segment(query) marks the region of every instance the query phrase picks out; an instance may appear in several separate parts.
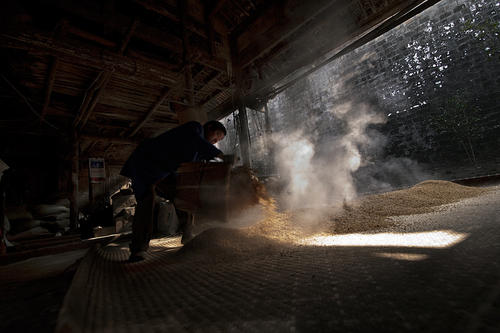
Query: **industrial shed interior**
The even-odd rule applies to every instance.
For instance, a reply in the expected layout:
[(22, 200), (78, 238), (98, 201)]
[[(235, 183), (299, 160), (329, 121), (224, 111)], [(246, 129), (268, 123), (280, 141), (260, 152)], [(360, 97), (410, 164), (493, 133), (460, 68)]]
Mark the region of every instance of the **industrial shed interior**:
[[(249, 332), (294, 331), (412, 331), (494, 332), (499, 330), (500, 278), (500, 149), (500, 2), (496, 0), (106, 0), (102, 1), (10, 0), (0, 4), (0, 278), (1, 330), (10, 332), (235, 331)], [(129, 262), (129, 245), (137, 202), (130, 179), (119, 173), (138, 145), (192, 120), (203, 124), (210, 120), (220, 120), (228, 133), (216, 146), (226, 155), (222, 159), (182, 164), (176, 173), (175, 197), (155, 196), (153, 239), (143, 261)], [(172, 184), (164, 180), (157, 189), (168, 192)]]

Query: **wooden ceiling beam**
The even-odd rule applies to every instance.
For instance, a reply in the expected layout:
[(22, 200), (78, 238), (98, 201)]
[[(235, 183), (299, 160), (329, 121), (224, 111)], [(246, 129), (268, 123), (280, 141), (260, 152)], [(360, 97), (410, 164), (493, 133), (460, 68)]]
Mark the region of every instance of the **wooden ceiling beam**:
[[(176, 23), (181, 23), (181, 17), (180, 12), (177, 12), (177, 5), (176, 0), (168, 0), (168, 8), (163, 1), (153, 0), (135, 0), (135, 2), (147, 9), (160, 15), (163, 16)], [(208, 38), (206, 32), (203, 28), (204, 23), (203, 10), (198, 10), (198, 8), (194, 8), (195, 5), (201, 5), (201, 2), (196, 1), (192, 2), (185, 0), (181, 0), (186, 2), (187, 20), (186, 28), (190, 31), (204, 38)], [(221, 35), (227, 34), (227, 28), (222, 24), (216, 22), (214, 28), (217, 33)]]
[(163, 93), (148, 112), (136, 126), (132, 129), (128, 135), (128, 137), (133, 137), (149, 120), (155, 111), (162, 105), (165, 100), (175, 92), (173, 89), (165, 89)]
[(178, 9), (180, 14), (182, 35), (183, 43), (183, 53), (184, 75), (184, 84), (185, 86), (184, 95), (190, 105), (190, 106), (194, 106), (194, 90), (192, 73), (191, 52), (191, 48), (188, 31), (187, 22), (187, 2), (183, 0), (178, 0)]
[(127, 30), (127, 32), (123, 38), (122, 42), (120, 43), (120, 47), (118, 51), (118, 54), (123, 55), (132, 37), (135, 33), (136, 30), (139, 23), (139, 21), (137, 17), (135, 17), (130, 25)]
[[(170, 33), (149, 26), (141, 22), (135, 31), (134, 38), (142, 40), (154, 45), (164, 48), (175, 54), (182, 54), (183, 47), (183, 43), (182, 39)], [(196, 45), (192, 45), (192, 51), (193, 55), (192, 60), (194, 62), (214, 69), (218, 71), (226, 71), (226, 59), (216, 55), (212, 55), (206, 50)]]
[(241, 36), (250, 26), (254, 25), (258, 26), (262, 26), (266, 19), (268, 24), (272, 22), (268, 18), (272, 17), (279, 18), (279, 14), (284, 10), (281, 8), (283, 5), (283, 0), (279, 1), (267, 1), (256, 9), (255, 12), (245, 19), (232, 30), (230, 34), (230, 39), (235, 40)]
[[(201, 8), (196, 8), (203, 5), (198, 1), (192, 1), (182, 0), (186, 7), (185, 18), (183, 23), (181, 11), (177, 9), (178, 4), (176, 0), (169, 0), (170, 9), (167, 7), (163, 1), (153, 0), (136, 0), (136, 2), (148, 9), (171, 20), (177, 24), (184, 26), (188, 30), (207, 40), (210, 48), (207, 50), (196, 45), (192, 45), (192, 61), (214, 69), (220, 71), (227, 71), (228, 54), (225, 50), (227, 45), (227, 28), (217, 20), (211, 18), (207, 19), (205, 13), (205, 7)], [(173, 35), (172, 38), (165, 38), (165, 33), (161, 31), (160, 40), (175, 40), (176, 44), (182, 43), (182, 40)], [(215, 39), (222, 41), (222, 49), (219, 55), (215, 46)], [(177, 47), (175, 51), (179, 52), (183, 47)]]
[(203, 102), (202, 104), (202, 108), (206, 108), (206, 107), (211, 101), (216, 100), (222, 95), (226, 94), (227, 92), (227, 90), (223, 90), (218, 92), (210, 98)]
[[(77, 1), (44, 0), (50, 8), (61, 10), (76, 17), (83, 17), (98, 26), (103, 26), (108, 30), (119, 32), (130, 22), (131, 17), (119, 12), (113, 12), (113, 15), (109, 15), (104, 11), (96, 11), (93, 6), (88, 6), (83, 2)], [(139, 20), (139, 23), (134, 32), (134, 39), (142, 40), (146, 42), (166, 49), (176, 54), (182, 54), (182, 39), (167, 31), (159, 29)], [(209, 51), (196, 45), (193, 45), (193, 62), (212, 68), (219, 71), (227, 71), (225, 55), (212, 56)], [(69, 33), (91, 41), (112, 49), (116, 49), (118, 43), (86, 31), (66, 21), (63, 21), (64, 29), (67, 27)], [(48, 39), (52, 37), (50, 33), (46, 31), (46, 36), (50, 36)], [(24, 28), (23, 30), (30, 34), (29, 29)], [(101, 50), (105, 54), (107, 51)]]
[[(135, 0), (135, 2), (139, 4), (145, 8), (167, 18), (172, 21), (176, 23), (181, 23), (180, 13), (176, 13), (174, 9), (170, 9), (164, 5), (161, 1), (155, 0)], [(205, 30), (193, 23), (194, 20), (189, 17), (189, 20), (186, 20), (186, 29), (208, 40), (208, 37)], [(182, 0), (183, 3), (186, 0)]]
[(97, 92), (102, 91), (100, 88), (103, 84), (105, 85), (110, 78), (110, 72), (106, 72), (100, 71), (95, 80), (91, 84), (84, 94), (83, 99), (81, 103), (78, 111), (73, 122), (73, 127), (78, 128), (86, 116), (87, 111), (89, 107), (92, 103)]
[(215, 4), (208, 14), (209, 18), (213, 18), (217, 13), (225, 4), (228, 1), (226, 0), (215, 0)]
[[(122, 121), (136, 121), (138, 117), (144, 114), (144, 112), (129, 110), (122, 108), (103, 104), (99, 104), (99, 105), (94, 112), (101, 118), (107, 119), (111, 121), (117, 120)], [(163, 116), (167, 116), (173, 118), (177, 116), (174, 111), (168, 112), (162, 110), (161, 112), (159, 111), (155, 112)], [(163, 102), (170, 102), (167, 97)]]
[(116, 48), (118, 44), (118, 43), (115, 42), (88, 32), (75, 26), (70, 24), (69, 22), (65, 22), (64, 24), (65, 32), (72, 34), (79, 37), (83, 39), (92, 41), (104, 46), (111, 48)]
[(25, 31), (21, 33), (0, 33), (0, 44), (3, 48), (20, 49), (36, 54), (47, 54), (55, 56), (68, 63), (77, 63), (81, 65), (105, 71), (111, 71), (126, 77), (149, 80), (169, 86), (173, 86), (178, 84), (177, 77), (177, 73), (173, 73), (164, 69), (169, 66), (162, 67), (157, 63), (153, 64), (142, 60), (135, 59), (95, 47), (91, 46), (84, 46), (66, 41), (65, 42), (53, 40), (50, 36), (38, 33)]
[(96, 135), (82, 134), (80, 137), (81, 140), (95, 141), (111, 143), (122, 144), (130, 144), (135, 145), (139, 143), (139, 140), (135, 139), (119, 137), (103, 136)]
[[(148, 26), (142, 23), (137, 22), (134, 34), (134, 38), (142, 40), (156, 46), (164, 48), (175, 54), (182, 54), (183, 45), (183, 41), (178, 37), (163, 31)], [(219, 71), (226, 71), (227, 68), (225, 59), (213, 55), (198, 46), (194, 45), (192, 47), (192, 61), (199, 64), (213, 69)], [(92, 41), (104, 46), (115, 49), (119, 44), (73, 26), (67, 23), (68, 28), (68, 32), (87, 40)]]
[[(256, 33), (259, 29), (258, 22), (253, 23), (240, 35), (236, 38), (238, 66), (243, 69), (262, 56), (274, 48), (278, 44), (286, 39), (328, 8), (334, 4), (335, 0), (308, 1), (296, 0), (289, 0), (283, 5), (286, 9), (284, 18), (282, 18), (282, 22), (276, 22), (270, 29)], [(275, 20), (276, 12), (282, 10), (273, 6), (260, 20)], [(263, 34), (267, 35), (265, 39), (259, 37)], [(241, 48), (241, 44), (249, 46)]]
[(196, 91), (198, 92), (194, 95), (197, 96), (198, 96), (207, 88), (209, 88), (221, 90), (226, 90), (231, 87), (225, 87), (217, 85), (215, 85), (215, 84), (222, 75), (220, 72), (219, 74), (217, 74), (207, 82), (203, 84), (203, 86)]
[(83, 100), (88, 100), (87, 96), (90, 96), (90, 101), (85, 109), (82, 110), (77, 113), (82, 115), (80, 118), (81, 121), (76, 123), (78, 124), (80, 132), (84, 128), (94, 109), (105, 90), (107, 85), (111, 79), (112, 73), (110, 72), (101, 72), (102, 76), (100, 78), (98, 88), (91, 94), (85, 96)]
[[(80, 111), (77, 116), (81, 121), (76, 123), (76, 125), (79, 125), (80, 132), (85, 126), (100, 98), (104, 92), (108, 83), (110, 82), (112, 76), (112, 72), (100, 72), (101, 78), (100, 84), (96, 91), (92, 94), (91, 98), (92, 100), (86, 109)], [(138, 22), (137, 18), (135, 18), (129, 26), (125, 35), (117, 51), (117, 55), (122, 55), (127, 47), (134, 32), (137, 26)], [(84, 96), (84, 102), (87, 98), (87, 95)], [(79, 115), (84, 114), (81, 116)]]

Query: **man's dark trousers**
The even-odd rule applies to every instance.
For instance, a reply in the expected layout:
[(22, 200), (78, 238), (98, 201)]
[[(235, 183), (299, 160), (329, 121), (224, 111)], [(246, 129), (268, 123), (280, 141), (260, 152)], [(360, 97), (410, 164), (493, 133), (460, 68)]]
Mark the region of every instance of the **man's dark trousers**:
[(155, 184), (149, 186), (143, 198), (137, 200), (137, 204), (135, 209), (135, 213), (132, 225), (132, 240), (130, 246), (130, 250), (132, 255), (142, 251), (147, 251), (149, 247), (149, 243), (152, 235), (155, 203)]

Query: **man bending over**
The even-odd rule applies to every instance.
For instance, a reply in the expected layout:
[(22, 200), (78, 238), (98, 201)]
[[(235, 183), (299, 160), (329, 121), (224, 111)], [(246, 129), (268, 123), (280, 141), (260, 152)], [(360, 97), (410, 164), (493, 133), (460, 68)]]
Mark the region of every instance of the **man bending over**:
[(222, 123), (212, 120), (203, 125), (195, 121), (189, 122), (168, 131), (156, 137), (142, 142), (131, 155), (121, 170), (121, 175), (128, 177), (132, 180), (132, 186), (137, 202), (132, 227), (132, 241), (130, 245), (131, 254), (129, 261), (139, 261), (144, 259), (145, 253), (148, 249), (153, 227), (155, 185), (164, 178), (175, 173), (181, 163), (207, 160), (217, 157), (222, 157), (223, 153), (213, 145), (225, 138), (226, 130)]

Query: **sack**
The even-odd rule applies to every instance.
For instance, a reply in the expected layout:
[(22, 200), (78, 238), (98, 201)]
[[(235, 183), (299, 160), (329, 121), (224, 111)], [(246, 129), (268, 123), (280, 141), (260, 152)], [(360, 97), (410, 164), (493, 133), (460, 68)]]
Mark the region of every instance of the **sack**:
[(45, 235), (52, 235), (47, 229), (40, 226), (33, 228), (15, 235), (9, 235), (9, 240), (11, 241), (15, 241), (23, 239), (27, 239), (34, 238)]
[(26, 231), (35, 227), (40, 226), (40, 221), (31, 219), (26, 219), (18, 220), (20, 219), (16, 220), (12, 220), (10, 223), (10, 232), (11, 234), (15, 234)]
[(32, 212), (35, 216), (40, 218), (52, 215), (58, 215), (64, 213), (69, 214), (69, 208), (66, 207), (61, 205), (57, 205), (41, 204), (42, 205), (37, 205), (32, 208)]
[(27, 210), (25, 206), (16, 206), (12, 207), (6, 207), (5, 214), (8, 218), (10, 221), (19, 220), (29, 220), (33, 219), (33, 217), (31, 213)]

